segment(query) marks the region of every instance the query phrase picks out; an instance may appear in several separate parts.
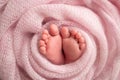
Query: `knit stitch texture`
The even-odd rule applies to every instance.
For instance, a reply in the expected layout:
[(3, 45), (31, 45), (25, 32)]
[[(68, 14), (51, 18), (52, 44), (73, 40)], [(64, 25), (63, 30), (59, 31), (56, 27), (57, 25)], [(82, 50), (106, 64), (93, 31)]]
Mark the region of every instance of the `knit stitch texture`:
[[(0, 0), (0, 80), (120, 80), (120, 0)], [(69, 27), (78, 27), (80, 31), (86, 40), (86, 44), (87, 46), (81, 58), (80, 58), (76, 61), (72, 63), (63, 65), (57, 65), (53, 64), (45, 58), (39, 53), (37, 45), (39, 37), (44, 27), (51, 23), (53, 23), (60, 26), (65, 25)]]

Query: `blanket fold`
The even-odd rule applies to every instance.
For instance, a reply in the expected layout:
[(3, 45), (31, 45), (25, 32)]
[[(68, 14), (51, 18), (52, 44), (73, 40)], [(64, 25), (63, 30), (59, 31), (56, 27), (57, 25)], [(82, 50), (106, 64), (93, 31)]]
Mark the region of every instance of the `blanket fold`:
[[(98, 0), (100, 1), (92, 0), (0, 0), (0, 80), (119, 80), (120, 78), (120, 1), (118, 0)], [(78, 29), (82, 34), (86, 40), (86, 42), (87, 46), (85, 51), (81, 58), (80, 58), (76, 61), (72, 63), (63, 65), (57, 65), (53, 64), (45, 58), (40, 54), (37, 46), (40, 35), (43, 29), (48, 27), (47, 26), (52, 23), (53, 23), (59, 26), (60, 28), (63, 24), (64, 25), (68, 27), (77, 27)]]

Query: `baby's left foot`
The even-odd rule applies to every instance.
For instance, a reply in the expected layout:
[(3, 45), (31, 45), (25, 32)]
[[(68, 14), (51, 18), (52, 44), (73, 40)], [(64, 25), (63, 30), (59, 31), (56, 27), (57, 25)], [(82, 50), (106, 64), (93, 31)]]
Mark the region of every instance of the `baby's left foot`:
[(39, 43), (39, 49), (40, 53), (44, 55), (45, 57), (53, 63), (56, 64), (64, 64), (64, 55), (62, 53), (62, 41), (58, 28), (58, 26), (54, 24), (51, 24), (50, 27), (50, 31), (46, 30), (44, 30), (42, 34), (42, 38)]
[(82, 53), (84, 50), (86, 45), (85, 42), (84, 37), (78, 32), (74, 29), (70, 31), (69, 30), (67, 27), (62, 27), (61, 30), (61, 34), (63, 39), (63, 43), (62, 46), (63, 44), (63, 49), (65, 57), (65, 63), (69, 63), (74, 61), (78, 59), (82, 54)]

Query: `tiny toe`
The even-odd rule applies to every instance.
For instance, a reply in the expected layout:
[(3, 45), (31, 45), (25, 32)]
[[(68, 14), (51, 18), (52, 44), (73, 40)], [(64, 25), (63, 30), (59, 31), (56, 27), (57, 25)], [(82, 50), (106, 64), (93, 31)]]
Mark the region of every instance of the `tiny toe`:
[(49, 37), (45, 34), (42, 34), (42, 39), (45, 40)]
[(78, 32), (75, 37), (77, 39), (79, 39), (81, 36), (80, 32), (79, 34)]
[(86, 45), (87, 44), (83, 43), (81, 44), (80, 45), (80, 49), (83, 50), (85, 49)]
[(46, 34), (49, 39), (50, 35), (48, 31), (48, 30), (45, 29), (43, 32), (43, 34)]
[(59, 33), (58, 26), (54, 24), (51, 24), (50, 27), (50, 34), (54, 36), (58, 35)]
[(43, 32), (43, 34), (49, 34), (48, 30), (45, 29)]
[(84, 43), (85, 41), (84, 37), (81, 36), (79, 40), (80, 43)]
[(71, 36), (73, 37), (78, 33), (76, 32), (78, 31), (74, 30), (69, 31), (71, 32)]
[(45, 46), (45, 42), (42, 40), (39, 41), (39, 46)]
[(48, 43), (48, 39), (46, 39), (45, 41), (46, 45)]
[(40, 47), (40, 52), (44, 54), (46, 54), (46, 48), (44, 47)]
[(68, 38), (70, 35), (69, 31), (67, 27), (62, 27), (61, 30), (61, 34), (63, 38)]

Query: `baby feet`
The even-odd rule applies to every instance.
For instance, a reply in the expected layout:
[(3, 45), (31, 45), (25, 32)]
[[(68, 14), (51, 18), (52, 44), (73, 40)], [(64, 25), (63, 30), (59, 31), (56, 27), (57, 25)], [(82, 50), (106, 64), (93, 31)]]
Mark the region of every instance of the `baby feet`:
[(63, 44), (61, 45), (63, 45), (63, 49), (65, 56), (65, 63), (69, 63), (74, 61), (78, 59), (82, 54), (83, 50), (84, 52), (85, 46), (85, 41), (81, 34), (74, 29), (70, 31), (69, 30), (67, 27), (62, 27), (61, 32), (63, 40)]
[(56, 25), (52, 24), (53, 25), (50, 25), (49, 33), (48, 30), (44, 30), (42, 34), (42, 38), (39, 43), (40, 48), (39, 46), (40, 53), (41, 53), (46, 57), (48, 57), (46, 58), (52, 62), (52, 63), (57, 64), (64, 64), (64, 56), (62, 52), (62, 39), (59, 33), (58, 27)]
[(42, 34), (42, 36), (39, 42), (39, 49), (40, 53), (41, 53), (49, 60), (53, 63), (56, 64), (60, 64), (69, 63), (74, 61), (78, 59), (82, 54), (84, 50), (86, 45), (85, 42), (85, 41), (81, 34), (74, 29), (73, 30), (69, 30), (67, 27), (63, 27), (59, 30), (61, 31), (59, 31), (57, 26), (53, 24), (49, 26), (51, 27), (50, 28), (49, 31), (45, 29)]

